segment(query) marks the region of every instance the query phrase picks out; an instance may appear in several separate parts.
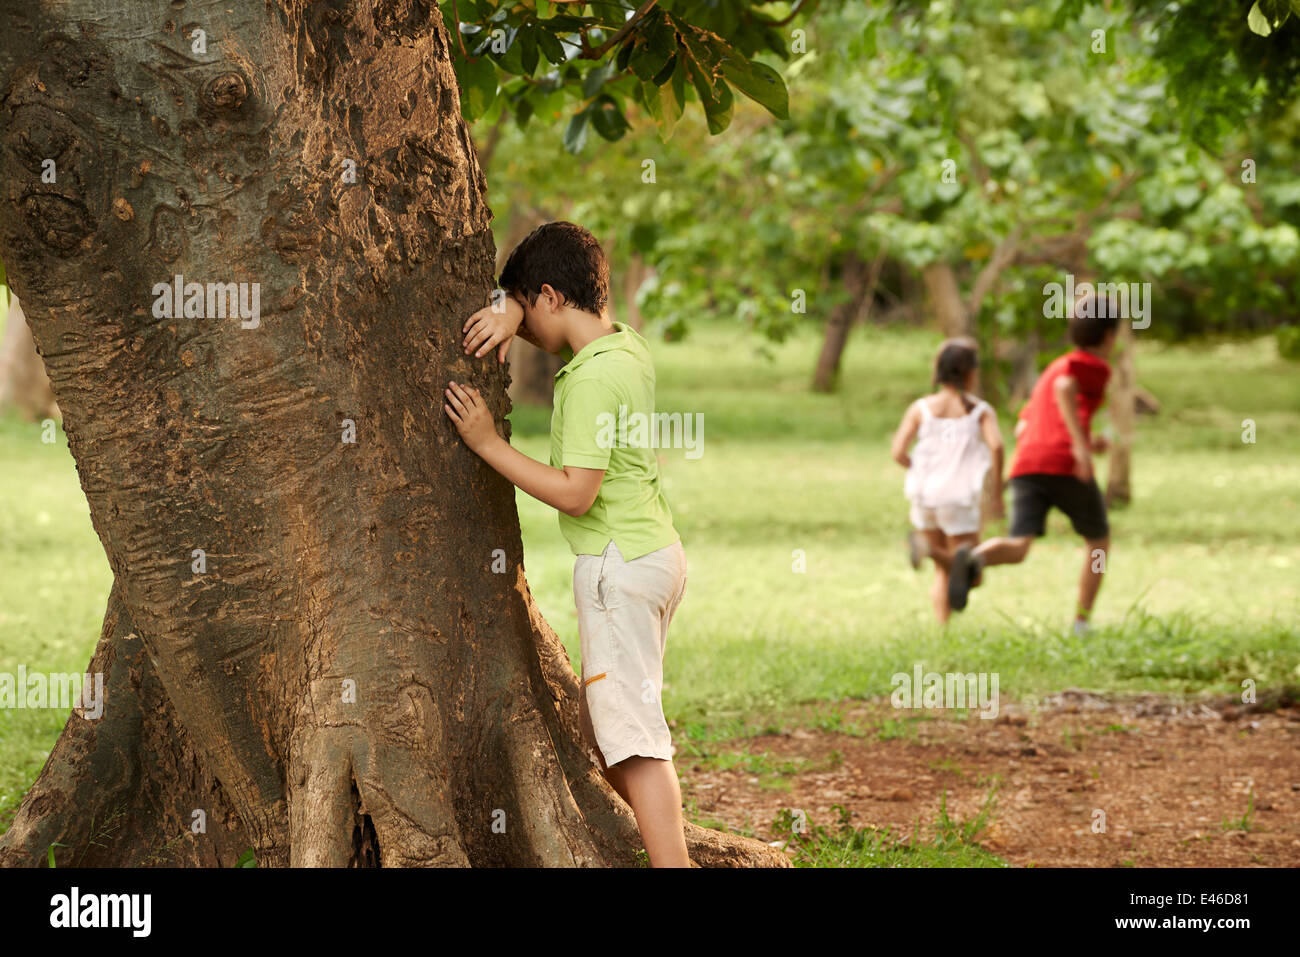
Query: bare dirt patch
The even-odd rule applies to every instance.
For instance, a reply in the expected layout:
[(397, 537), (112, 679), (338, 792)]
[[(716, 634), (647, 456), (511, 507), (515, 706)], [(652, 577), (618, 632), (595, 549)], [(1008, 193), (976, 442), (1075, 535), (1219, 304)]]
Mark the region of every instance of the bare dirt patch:
[[(922, 835), (932, 834), (944, 791), (950, 818), (973, 819), (996, 785), (996, 802), (991, 824), (978, 843), (1017, 866), (1300, 866), (1300, 708), (1295, 704), (1254, 712), (1223, 704), (1175, 702), (1155, 695), (1104, 698), (1069, 690), (1030, 710), (1005, 706), (997, 719), (960, 718), (941, 711), (898, 711), (886, 701), (841, 704), (844, 731), (797, 730), (737, 739), (707, 747), (709, 757), (678, 756), (684, 794), (695, 817), (751, 830), (765, 840), (774, 840), (773, 823), (781, 809), (802, 809), (815, 824), (836, 825), (835, 804), (847, 808), (853, 827), (891, 827), (896, 835), (910, 838), (919, 820)], [(750, 754), (744, 767), (727, 768), (727, 755)]]

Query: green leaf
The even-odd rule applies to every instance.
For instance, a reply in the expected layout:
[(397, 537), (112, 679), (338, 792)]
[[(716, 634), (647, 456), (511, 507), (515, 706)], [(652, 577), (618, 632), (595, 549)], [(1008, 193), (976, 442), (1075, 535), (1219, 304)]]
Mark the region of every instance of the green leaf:
[(526, 127), (535, 110), (534, 102), (526, 97), (520, 99), (515, 108), (515, 121), (518, 128), (522, 130)]
[(551, 15), (550, 3), (549, 0), (536, 0), (536, 15), (539, 20), (546, 19)]
[(1258, 0), (1257, 5), (1275, 31), (1281, 27), (1290, 16), (1294, 0)]
[(658, 127), (660, 138), (666, 142), (671, 136), (684, 111), (685, 71), (679, 60), (677, 67), (661, 84), (645, 83), (640, 85), (641, 98)]
[(542, 28), (538, 31), (537, 40), (542, 53), (551, 64), (558, 65), (564, 64), (567, 60), (563, 44), (549, 29)]
[(767, 109), (774, 115), (781, 119), (787, 119), (789, 115), (788, 104), (788, 92), (782, 78), (775, 70), (763, 63), (755, 61), (744, 62), (730, 59), (723, 61), (723, 73), (732, 84), (744, 94)]
[(578, 154), (586, 143), (588, 112), (584, 109), (572, 117), (566, 128), (563, 138), (563, 143), (565, 150), (572, 154)]
[(458, 60), (453, 63), (461, 94), (462, 112), (469, 121), (485, 114), (495, 98), (497, 91), (497, 71), (492, 61), (486, 57), (473, 60)]
[(604, 63), (591, 70), (585, 75), (582, 88), (584, 98), (590, 98), (596, 95), (604, 84), (615, 72), (616, 68), (613, 63)]
[(1248, 25), (1251, 31), (1261, 36), (1269, 36), (1272, 32), (1272, 27), (1268, 19), (1261, 10), (1259, 0), (1257, 0), (1252, 6), (1248, 14)]
[(592, 126), (601, 137), (608, 141), (619, 140), (630, 128), (619, 104), (612, 96), (606, 94), (599, 97), (588, 109)]
[(691, 57), (702, 67), (706, 74), (711, 75), (722, 59), (730, 50), (720, 38), (696, 30), (681, 33), (681, 37)]
[(257, 868), (257, 863), (255, 853), (252, 848), (247, 848), (240, 856), (234, 866), (237, 868)]
[(650, 81), (656, 85), (662, 85), (668, 82), (673, 75), (680, 64), (682, 59), (675, 55), (665, 63), (663, 68)]
[(688, 71), (684, 57), (675, 57), (675, 63), (670, 80), (673, 98), (678, 105), (677, 114), (677, 119), (684, 113), (688, 76)]
[(539, 54), (537, 38), (537, 28), (531, 24), (526, 24), (520, 28), (517, 40), (521, 48), (520, 53), (523, 75), (531, 76), (535, 73), (539, 60)]
[(730, 89), (721, 78), (715, 79), (710, 72), (705, 70), (693, 56), (686, 56), (686, 62), (691, 80), (699, 97), (706, 116), (707, 123), (711, 134), (716, 135), (726, 129), (730, 122), (734, 109), (734, 99)]
[(47, 848), (47, 857), (48, 867), (51, 869), (56, 869), (54, 850), (55, 847), (64, 847), (68, 846), (59, 842), (53, 842)]
[(650, 80), (662, 71), (675, 54), (677, 46), (677, 34), (664, 17), (656, 17), (653, 23), (638, 30), (635, 35), (637, 39), (636, 45), (628, 64), (637, 77), (642, 80)]
[(863, 33), (863, 44), (862, 49), (864, 57), (874, 57), (877, 52), (877, 31), (878, 21), (872, 20), (868, 24)]

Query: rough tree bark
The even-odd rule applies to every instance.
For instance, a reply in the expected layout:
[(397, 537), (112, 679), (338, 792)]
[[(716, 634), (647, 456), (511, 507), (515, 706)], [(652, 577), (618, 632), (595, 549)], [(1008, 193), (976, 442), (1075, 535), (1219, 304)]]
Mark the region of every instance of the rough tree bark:
[(0, 342), (0, 409), (11, 406), (17, 409), (21, 415), (31, 421), (58, 417), (58, 409), (43, 362), (37, 351), (18, 299), (15, 295), (10, 300), (4, 328), (3, 342)]
[[(630, 865), (638, 844), (632, 815), (602, 779), (577, 733), (577, 682), (563, 647), (536, 609), (526, 585), (513, 490), (463, 447), (441, 411), (441, 389), (449, 378), (478, 385), (500, 419), (507, 409), (503, 373), (494, 360), (466, 360), (459, 348), (462, 319), (487, 301), (493, 257), (484, 179), (459, 110), (446, 33), (433, 5), (403, 2), (258, 4), (4, 0), (0, 8), (0, 252), (46, 362), (91, 513), (117, 581), (93, 667), (104, 670), (110, 697), (102, 720), (73, 717), (0, 847), (0, 864), (38, 864), (57, 837), (60, 862), (231, 864), (244, 845), (265, 865)], [(181, 273), (187, 282), (260, 284), (259, 324), (204, 314), (156, 318), (154, 286)], [(757, 842), (688, 826), (688, 844), (698, 863), (785, 864), (785, 856)], [(116, 814), (116, 836), (97, 837), (85, 804)], [(195, 809), (207, 809), (207, 834), (188, 828)]]

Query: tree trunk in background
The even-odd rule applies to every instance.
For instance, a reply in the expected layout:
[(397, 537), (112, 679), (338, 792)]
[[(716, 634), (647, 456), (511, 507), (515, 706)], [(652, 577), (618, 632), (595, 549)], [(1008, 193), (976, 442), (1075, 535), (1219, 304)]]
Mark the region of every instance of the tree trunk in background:
[(17, 296), (12, 296), (10, 300), (0, 351), (0, 409), (13, 405), (27, 420), (36, 421), (58, 417), (58, 409), (42, 359), (38, 353)]
[(829, 393), (835, 389), (844, 351), (853, 325), (869, 313), (886, 255), (883, 246), (869, 266), (854, 252), (847, 253), (843, 264), (842, 277), (848, 297), (832, 309), (828, 318), (823, 344), (815, 369), (812, 388), (814, 392)]
[(561, 358), (543, 351), (519, 338), (512, 341), (508, 354), (510, 374), (509, 394), (512, 404), (524, 404), (550, 407), (553, 403), (554, 377), (564, 363)]
[[(525, 581), (513, 488), (465, 448), (441, 408), (448, 379), (477, 385), (500, 420), (508, 410), (504, 372), (494, 359), (470, 360), (459, 349), (463, 319), (487, 301), (494, 255), (482, 174), (461, 115), (445, 29), (430, 6), (392, 3), (174, 6), (169, 2), (7, 3), (0, 19), (0, 253), (48, 369), (94, 524), (116, 579), (96, 660), (110, 694), (106, 716), (93, 723), (74, 714), (0, 847), (0, 864), (43, 865), (48, 837), (59, 836), (58, 863), (147, 864), (161, 859), (230, 865), (245, 844), (263, 865), (632, 865), (639, 842), (631, 812), (604, 782), (577, 732), (577, 681), (563, 646), (538, 613)], [(188, 282), (260, 284), (258, 322), (211, 316), (213, 298), (195, 297), (188, 315), (158, 317), (154, 287), (180, 275)], [(699, 863), (785, 864), (784, 856), (758, 842), (688, 826), (688, 845)], [(96, 848), (98, 813), (121, 807), (116, 832)], [(196, 808), (208, 808), (206, 834), (184, 826)], [(56, 161), (57, 182), (41, 182), (47, 158)], [(205, 30), (206, 53), (193, 49), (193, 29)]]
[(923, 268), (922, 275), (931, 306), (938, 320), (939, 326), (946, 338), (971, 335), (970, 318), (961, 296), (955, 273), (949, 263), (935, 262)]
[(1106, 492), (1107, 503), (1127, 503), (1131, 501), (1131, 461), (1135, 428), (1137, 393), (1135, 365), (1135, 342), (1129, 321), (1122, 320), (1119, 325), (1119, 333), (1114, 361), (1114, 380), (1111, 386), (1108, 405), (1111, 422), (1114, 428), (1114, 436), (1111, 443)]
[(1037, 362), (1038, 354), (1042, 346), (1040, 334), (1036, 331), (1032, 331), (1027, 334), (1022, 342), (1017, 344), (1012, 354), (1012, 371), (1007, 387), (1008, 411), (1018, 412), (1020, 406), (1028, 399), (1038, 376)]
[(629, 253), (615, 274), (620, 292), (618, 299), (619, 306), (615, 306), (616, 296), (611, 288), (611, 317), (613, 321), (621, 321), (637, 331), (643, 330), (643, 320), (637, 301), (637, 292), (650, 273), (639, 253)]

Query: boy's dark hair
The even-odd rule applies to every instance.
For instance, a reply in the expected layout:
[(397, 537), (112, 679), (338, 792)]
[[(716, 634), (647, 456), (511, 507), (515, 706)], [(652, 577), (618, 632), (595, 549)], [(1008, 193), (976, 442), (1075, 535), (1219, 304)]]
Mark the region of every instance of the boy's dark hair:
[(978, 346), (974, 339), (967, 337), (956, 337), (945, 341), (940, 347), (935, 360), (934, 373), (934, 385), (948, 384), (962, 391), (965, 387), (968, 375), (978, 367)]
[(1098, 295), (1096, 290), (1090, 289), (1076, 297), (1068, 328), (1070, 340), (1078, 347), (1089, 348), (1099, 346), (1110, 332), (1118, 328), (1120, 313), (1119, 303), (1112, 294)]
[(509, 294), (524, 295), (531, 306), (535, 303), (544, 283), (563, 295), (568, 306), (599, 315), (603, 313), (609, 297), (609, 265), (598, 241), (589, 231), (571, 222), (561, 221), (543, 224), (535, 229), (511, 251), (499, 279), (499, 286)]

